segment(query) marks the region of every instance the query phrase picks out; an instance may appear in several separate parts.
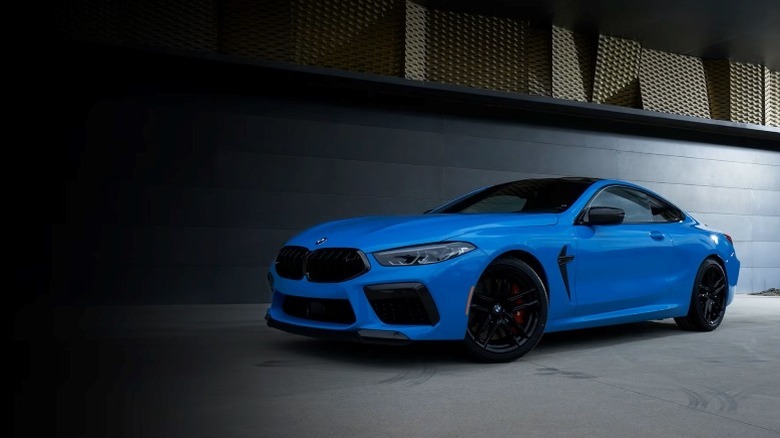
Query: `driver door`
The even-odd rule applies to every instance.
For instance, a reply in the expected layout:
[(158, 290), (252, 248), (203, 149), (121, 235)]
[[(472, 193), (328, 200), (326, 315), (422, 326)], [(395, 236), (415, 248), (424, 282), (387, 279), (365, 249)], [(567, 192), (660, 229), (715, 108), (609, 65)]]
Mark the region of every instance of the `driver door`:
[(580, 315), (595, 314), (640, 307), (657, 303), (665, 294), (669, 287), (673, 260), (673, 242), (664, 227), (672, 224), (654, 221), (650, 203), (650, 195), (632, 188), (621, 186), (609, 186), (597, 194), (587, 207), (609, 207), (622, 209), (625, 213), (624, 223), (608, 225), (575, 225), (575, 243), (576, 247), (574, 292), (576, 303), (576, 313)]

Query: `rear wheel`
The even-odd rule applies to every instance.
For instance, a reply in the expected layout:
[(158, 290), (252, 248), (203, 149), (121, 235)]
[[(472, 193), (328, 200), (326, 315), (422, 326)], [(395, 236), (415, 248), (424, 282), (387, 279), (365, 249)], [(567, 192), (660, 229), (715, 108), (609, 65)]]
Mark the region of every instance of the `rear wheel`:
[(720, 264), (711, 259), (707, 259), (702, 264), (697, 272), (688, 313), (685, 317), (675, 318), (675, 322), (683, 329), (698, 331), (711, 331), (717, 328), (723, 320), (725, 312), (728, 289), (726, 275)]
[(465, 343), (468, 350), (475, 359), (487, 362), (502, 362), (515, 360), (533, 349), (542, 337), (547, 320), (548, 302), (546, 290), (539, 276), (528, 264), (513, 258), (503, 258), (495, 261), (485, 270), (475, 288), (470, 305)]

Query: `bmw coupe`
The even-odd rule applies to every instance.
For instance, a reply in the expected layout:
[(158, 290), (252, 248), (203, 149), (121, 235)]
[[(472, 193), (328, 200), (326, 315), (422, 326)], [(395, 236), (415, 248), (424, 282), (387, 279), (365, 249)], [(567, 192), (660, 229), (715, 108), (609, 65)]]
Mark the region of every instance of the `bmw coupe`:
[(296, 235), (281, 248), (267, 275), (273, 298), (266, 315), (267, 325), (295, 334), (370, 342), (401, 342), (461, 339), (471, 354), (481, 361), (511, 361), (533, 350), (544, 333), (673, 317), (682, 329), (710, 332), (719, 326), (734, 295), (740, 266), (730, 235), (710, 229), (656, 193), (626, 181), (583, 178), (550, 178), (515, 181), (481, 188), (420, 215), (363, 217), (324, 223)]

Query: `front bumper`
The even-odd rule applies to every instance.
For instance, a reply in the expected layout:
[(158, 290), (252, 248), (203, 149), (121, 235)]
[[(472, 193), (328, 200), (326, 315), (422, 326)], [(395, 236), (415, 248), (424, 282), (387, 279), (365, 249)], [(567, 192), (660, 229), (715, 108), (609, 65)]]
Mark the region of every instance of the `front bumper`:
[(349, 331), (341, 330), (323, 329), (301, 325), (291, 324), (273, 319), (268, 312), (265, 317), (268, 326), (274, 328), (291, 333), (306, 336), (336, 341), (344, 341), (385, 344), (397, 344), (402, 345), (410, 343), (412, 341), (400, 332), (396, 331), (387, 331), (365, 330)]
[[(402, 267), (385, 267), (380, 265), (369, 255), (370, 270), (358, 277), (339, 283), (315, 283), (304, 278), (298, 280), (283, 278), (271, 267), (269, 279), (272, 287), (272, 302), (266, 317), (269, 326), (293, 333), (323, 338), (376, 343), (401, 343), (426, 340), (461, 340), (465, 336), (467, 319), (466, 309), (470, 291), (485, 267), (486, 257), (479, 249), (457, 258), (433, 265)], [(417, 302), (409, 315), (395, 316), (396, 308), (388, 300), (382, 303), (382, 297), (403, 299), (411, 294), (410, 302)], [(348, 304), (353, 314), (347, 314), (341, 309), (332, 312), (328, 303), (334, 303), (333, 308)], [(287, 298), (296, 302), (296, 306), (285, 305)], [(309, 307), (299, 306), (299, 302), (310, 303)]]

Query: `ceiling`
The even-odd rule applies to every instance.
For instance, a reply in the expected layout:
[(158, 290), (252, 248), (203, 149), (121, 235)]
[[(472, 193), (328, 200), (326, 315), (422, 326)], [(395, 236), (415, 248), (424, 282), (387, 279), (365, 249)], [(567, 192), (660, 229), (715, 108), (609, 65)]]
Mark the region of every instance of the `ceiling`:
[(427, 1), (441, 7), (502, 14), (507, 13), (539, 21), (551, 22), (556, 25), (579, 31), (605, 34), (639, 41), (647, 48), (705, 58), (726, 58), (736, 61), (767, 65), (772, 70), (780, 71), (780, 0), (499, 0), (484, 0), (477, 2), (470, 0)]

